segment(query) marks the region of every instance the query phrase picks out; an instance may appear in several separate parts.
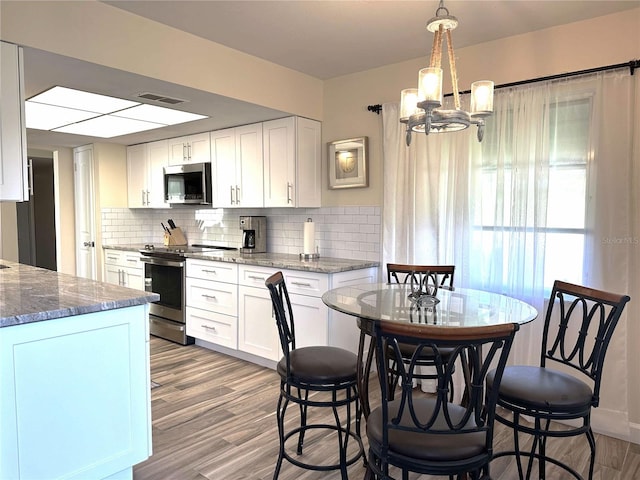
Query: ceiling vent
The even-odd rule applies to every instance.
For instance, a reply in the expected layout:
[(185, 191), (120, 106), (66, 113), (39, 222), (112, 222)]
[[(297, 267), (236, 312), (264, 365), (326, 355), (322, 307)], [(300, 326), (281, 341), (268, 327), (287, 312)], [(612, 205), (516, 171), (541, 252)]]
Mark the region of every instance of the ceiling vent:
[(157, 94), (146, 92), (148, 93), (142, 93), (136, 97), (161, 103), (169, 104), (174, 105), (187, 102), (186, 100), (168, 97)]

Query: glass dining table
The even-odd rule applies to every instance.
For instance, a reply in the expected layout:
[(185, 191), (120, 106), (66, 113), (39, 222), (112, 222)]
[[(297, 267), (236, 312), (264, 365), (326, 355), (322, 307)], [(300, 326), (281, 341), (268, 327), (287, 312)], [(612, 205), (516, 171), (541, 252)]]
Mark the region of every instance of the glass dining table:
[[(504, 295), (486, 291), (463, 288), (452, 290), (442, 288), (438, 289), (434, 297), (426, 296), (418, 300), (409, 284), (365, 283), (336, 288), (328, 291), (322, 296), (322, 300), (329, 308), (357, 318), (357, 322), (360, 332), (358, 351), (358, 383), (364, 416), (367, 418), (369, 413), (369, 374), (374, 356), (373, 337), (376, 322), (388, 321), (441, 326), (446, 331), (451, 332), (453, 338), (460, 328), (489, 326), (507, 323), (525, 324), (537, 318), (538, 312), (534, 307), (518, 299)], [(364, 356), (366, 338), (370, 339), (365, 360)]]

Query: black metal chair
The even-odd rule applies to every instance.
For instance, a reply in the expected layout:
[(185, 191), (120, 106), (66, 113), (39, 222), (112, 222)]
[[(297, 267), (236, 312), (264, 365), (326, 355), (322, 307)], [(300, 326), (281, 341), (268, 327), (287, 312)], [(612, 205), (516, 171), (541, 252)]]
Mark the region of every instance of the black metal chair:
[[(285, 281), (281, 272), (277, 272), (264, 281), (270, 293), (281, 344), (284, 355), (277, 365), (277, 371), (280, 377), (280, 393), (277, 409), (277, 419), (280, 447), (273, 479), (277, 479), (284, 459), (301, 468), (320, 471), (340, 470), (343, 480), (347, 479), (347, 467), (365, 455), (360, 433), (361, 409), (357, 388), (357, 356), (348, 350), (327, 346), (312, 346), (296, 348), (294, 317)], [(302, 459), (304, 439), (307, 432), (318, 429), (337, 434), (339, 462), (330, 465), (311, 463)], [(320, 407), (332, 409), (335, 423), (307, 423), (307, 407)], [(288, 431), (285, 430), (285, 416), (289, 402), (299, 405), (300, 421), (299, 426)], [(287, 451), (286, 444), (289, 439), (297, 435), (297, 458)], [(340, 410), (346, 411), (346, 418), (340, 419)], [(355, 432), (351, 427), (355, 422)], [(354, 443), (355, 447), (348, 449)]]
[[(496, 453), (495, 457), (515, 456), (520, 479), (529, 478), (532, 472), (534, 458), (539, 460), (539, 470), (537, 478), (545, 479), (545, 465), (547, 461), (563, 469), (578, 479), (582, 478), (575, 469), (546, 455), (546, 440), (551, 437), (565, 437), (586, 434), (591, 450), (589, 480), (593, 475), (595, 456), (595, 440), (590, 424), (591, 408), (598, 406), (603, 367), (606, 351), (621, 314), (630, 297), (611, 293), (556, 280), (553, 286), (545, 319), (540, 360), (540, 366), (509, 366), (505, 368), (499, 388), (498, 405), (508, 410), (513, 415), (498, 414), (495, 419), (513, 429), (515, 450)], [(552, 429), (551, 421), (580, 420), (580, 426), (565, 429)], [(518, 433), (533, 435), (531, 451), (521, 451)], [(494, 375), (491, 371), (487, 378), (487, 388), (496, 388)], [(549, 368), (547, 364), (571, 367), (563, 372)], [(521, 423), (523, 414), (531, 418), (533, 426)], [(527, 470), (523, 472), (521, 456), (528, 457)], [(564, 372), (574, 372), (576, 376)]]
[[(489, 478), (489, 465), (492, 458), (493, 427), (497, 391), (484, 392), (485, 377), (491, 363), (498, 366), (494, 381), (499, 383), (518, 325), (510, 323), (496, 326), (458, 328), (387, 321), (381, 321), (376, 325), (375, 336), (379, 372), (387, 373), (378, 376), (380, 382), (382, 399), (381, 406), (373, 410), (367, 419), (366, 431), (369, 442), (368, 474), (380, 479), (392, 479), (390, 465), (402, 470), (402, 479), (407, 480), (409, 472), (434, 475), (463, 476), (468, 473), (473, 479)], [(469, 400), (464, 406), (450, 402), (447, 388), (458, 357), (463, 355), (469, 358), (471, 376)], [(389, 364), (383, 355), (389, 348), (401, 356), (401, 345), (410, 346), (414, 350), (408, 362), (401, 362), (398, 366), (401, 382), (400, 399), (392, 400), (389, 395), (388, 372)], [(438, 388), (435, 395), (426, 394), (412, 387), (412, 381), (421, 359), (428, 351), (438, 373)], [(452, 350), (446, 358), (439, 353), (445, 348)]]
[[(444, 288), (450, 290), (454, 290), (453, 284), (455, 271), (455, 265), (416, 265), (387, 263), (387, 279), (388, 283), (412, 284), (416, 287), (421, 287), (424, 292), (435, 294), (438, 288)], [(425, 350), (424, 355), (419, 361), (419, 365), (425, 368), (416, 372), (414, 376), (416, 381), (425, 380), (432, 380), (437, 381), (437, 372), (433, 373), (434, 359), (430, 351)], [(390, 364), (390, 395), (393, 399), (393, 393), (397, 387), (399, 377), (395, 366), (397, 359), (388, 352), (387, 353)], [(400, 345), (403, 361), (407, 362), (413, 351), (412, 346)], [(450, 390), (450, 399), (454, 398), (454, 383), (452, 378), (449, 386)], [(446, 349), (441, 354), (447, 356), (451, 349)]]

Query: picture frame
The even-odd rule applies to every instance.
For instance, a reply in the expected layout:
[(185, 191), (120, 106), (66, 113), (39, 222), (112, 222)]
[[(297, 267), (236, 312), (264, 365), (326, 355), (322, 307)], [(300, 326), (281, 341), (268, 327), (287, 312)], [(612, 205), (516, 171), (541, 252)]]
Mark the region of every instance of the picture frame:
[(328, 155), (329, 189), (336, 189), (368, 187), (368, 167), (367, 163), (368, 159), (368, 136), (330, 142), (328, 145)]

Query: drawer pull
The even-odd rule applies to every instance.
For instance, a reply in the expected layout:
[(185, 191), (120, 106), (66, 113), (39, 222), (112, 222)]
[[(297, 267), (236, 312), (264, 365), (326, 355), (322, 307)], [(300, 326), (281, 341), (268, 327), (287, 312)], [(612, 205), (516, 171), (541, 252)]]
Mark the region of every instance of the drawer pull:
[(202, 294), (202, 297), (209, 299), (211, 299), (216, 300), (216, 296), (212, 295)]
[(135, 259), (131, 258), (130, 258), (126, 260), (129, 262), (137, 262), (140, 260), (136, 258)]
[(216, 270), (214, 270), (202, 269), (202, 272), (207, 273), (217, 274)]
[(118, 257), (110, 256), (106, 257), (110, 260), (118, 260)]
[(263, 281), (267, 279), (266, 278), (252, 275), (249, 275), (248, 278), (254, 280), (259, 280)]
[(216, 328), (213, 326), (208, 325), (204, 324), (201, 324), (201, 327), (208, 330), (216, 331)]
[(291, 282), (293, 285), (305, 287), (310, 287), (311, 289), (312, 285), (310, 283), (296, 282)]

